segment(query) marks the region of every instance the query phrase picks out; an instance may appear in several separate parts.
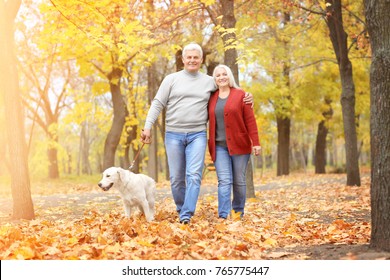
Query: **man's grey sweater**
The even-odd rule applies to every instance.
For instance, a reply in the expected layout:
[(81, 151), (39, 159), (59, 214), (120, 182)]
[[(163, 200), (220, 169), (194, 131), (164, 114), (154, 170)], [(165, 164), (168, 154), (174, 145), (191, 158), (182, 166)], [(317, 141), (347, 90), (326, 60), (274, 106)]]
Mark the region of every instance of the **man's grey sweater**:
[(150, 130), (164, 107), (166, 107), (166, 131), (177, 132), (185, 132), (183, 133), (204, 131), (207, 128), (208, 114), (207, 106), (211, 93), (217, 89), (213, 78), (200, 72), (194, 73), (184, 70), (170, 74), (164, 78), (154, 99), (153, 100), (147, 116), (144, 128)]

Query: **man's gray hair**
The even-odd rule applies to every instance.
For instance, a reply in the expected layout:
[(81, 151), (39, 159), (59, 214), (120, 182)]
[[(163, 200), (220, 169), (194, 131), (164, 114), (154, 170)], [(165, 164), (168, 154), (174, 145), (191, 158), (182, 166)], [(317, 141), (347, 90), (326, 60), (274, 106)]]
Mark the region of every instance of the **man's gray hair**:
[(188, 44), (183, 48), (182, 55), (184, 57), (186, 52), (192, 50), (196, 50), (200, 53), (200, 57), (203, 58), (203, 53), (202, 49), (200, 45), (196, 43), (191, 43), (189, 44)]

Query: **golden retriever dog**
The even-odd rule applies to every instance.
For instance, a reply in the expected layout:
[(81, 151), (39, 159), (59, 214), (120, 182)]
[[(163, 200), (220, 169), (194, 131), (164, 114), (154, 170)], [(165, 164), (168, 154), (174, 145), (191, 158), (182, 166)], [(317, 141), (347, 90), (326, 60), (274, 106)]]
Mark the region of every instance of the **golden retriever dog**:
[(143, 174), (137, 174), (119, 167), (110, 167), (103, 172), (103, 176), (101, 180), (98, 184), (99, 187), (105, 191), (107, 191), (113, 187), (118, 190), (123, 201), (125, 216), (130, 217), (133, 208), (138, 207), (145, 216), (147, 221), (152, 221), (154, 218), (154, 211), (156, 184), (152, 178)]

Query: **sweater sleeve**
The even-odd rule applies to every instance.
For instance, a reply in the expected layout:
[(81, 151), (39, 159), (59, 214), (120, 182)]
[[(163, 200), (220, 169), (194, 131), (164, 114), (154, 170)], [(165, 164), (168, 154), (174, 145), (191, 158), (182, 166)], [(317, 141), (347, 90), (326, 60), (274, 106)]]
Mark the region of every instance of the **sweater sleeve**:
[(169, 96), (171, 87), (171, 75), (168, 75), (163, 81), (160, 86), (152, 102), (146, 118), (144, 129), (151, 129), (158, 117), (161, 112), (166, 105), (168, 101)]
[(147, 115), (144, 127), (144, 129), (151, 129), (153, 125), (157, 119), (159, 115), (164, 107), (164, 106), (159, 100), (155, 99), (152, 102), (152, 103)]

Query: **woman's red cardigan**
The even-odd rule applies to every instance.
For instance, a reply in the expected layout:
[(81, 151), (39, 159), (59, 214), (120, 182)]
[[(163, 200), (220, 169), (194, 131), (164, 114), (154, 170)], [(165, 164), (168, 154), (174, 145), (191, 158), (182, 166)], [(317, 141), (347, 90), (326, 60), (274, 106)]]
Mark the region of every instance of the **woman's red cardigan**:
[[(224, 110), (224, 118), (227, 146), (230, 155), (250, 154), (252, 151), (252, 146), (260, 146), (257, 126), (253, 110), (250, 104), (246, 104), (242, 101), (245, 94), (243, 90), (235, 88), (231, 88)], [(216, 124), (215, 109), (218, 98), (219, 91), (218, 90), (213, 94), (211, 96), (208, 104), (209, 122), (209, 138), (208, 142), (209, 152), (214, 162), (216, 158), (215, 135), (216, 131)]]

